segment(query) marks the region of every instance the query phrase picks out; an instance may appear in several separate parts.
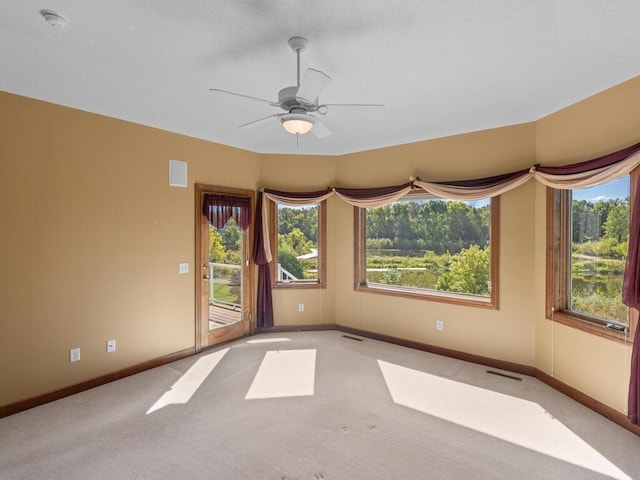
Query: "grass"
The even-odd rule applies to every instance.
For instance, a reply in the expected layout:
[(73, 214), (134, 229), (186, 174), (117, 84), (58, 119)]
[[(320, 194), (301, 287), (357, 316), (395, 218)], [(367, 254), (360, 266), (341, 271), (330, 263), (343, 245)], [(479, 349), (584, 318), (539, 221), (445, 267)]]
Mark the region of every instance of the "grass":
[(214, 286), (214, 299), (220, 301), (232, 303), (239, 303), (239, 297), (232, 292), (232, 288), (229, 284), (215, 283)]
[(367, 255), (367, 268), (423, 268), (445, 268), (450, 264), (451, 258), (450, 254), (437, 255), (429, 252), (422, 257), (395, 255), (391, 256), (373, 255)]
[(572, 309), (576, 311), (590, 314), (601, 318), (618, 321), (626, 324), (628, 320), (628, 308), (622, 303), (620, 298), (608, 297), (594, 293), (594, 294), (584, 297), (574, 297), (572, 300)]

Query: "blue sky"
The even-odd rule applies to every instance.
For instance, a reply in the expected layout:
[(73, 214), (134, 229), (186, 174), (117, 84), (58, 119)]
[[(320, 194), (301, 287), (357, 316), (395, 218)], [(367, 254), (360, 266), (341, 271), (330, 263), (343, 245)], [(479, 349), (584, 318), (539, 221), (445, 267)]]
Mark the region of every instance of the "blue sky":
[(577, 200), (586, 200), (592, 202), (596, 202), (600, 200), (619, 199), (626, 199), (629, 195), (629, 176), (625, 176), (603, 185), (573, 191), (573, 198)]

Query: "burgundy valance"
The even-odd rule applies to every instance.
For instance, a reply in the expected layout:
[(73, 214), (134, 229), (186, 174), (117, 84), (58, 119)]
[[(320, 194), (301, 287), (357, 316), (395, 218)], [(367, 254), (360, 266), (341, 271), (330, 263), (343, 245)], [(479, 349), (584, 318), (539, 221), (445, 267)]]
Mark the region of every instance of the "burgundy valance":
[(512, 181), (529, 174), (531, 169), (523, 169), (518, 171), (494, 176), (477, 179), (440, 182), (432, 182), (439, 185), (446, 185), (458, 187), (471, 187), (475, 188), (482, 187), (491, 187), (504, 184)]
[(218, 229), (222, 228), (232, 217), (238, 225), (243, 231), (247, 229), (251, 223), (251, 202), (249, 198), (225, 194), (205, 194), (203, 202), (203, 214), (214, 227)]
[(326, 189), (314, 191), (302, 192), (293, 192), (270, 189), (264, 189), (264, 193), (271, 194), (269, 195), (273, 196), (290, 199), (306, 199), (311, 200), (321, 198), (331, 193), (331, 189)]
[(355, 200), (372, 199), (395, 194), (413, 186), (413, 181), (411, 181), (400, 185), (380, 187), (368, 188), (351, 188), (335, 187), (334, 191), (344, 196)]
[(557, 175), (569, 175), (583, 173), (595, 170), (613, 165), (626, 159), (632, 155), (640, 151), (640, 143), (635, 144), (618, 151), (593, 159), (577, 163), (561, 166), (544, 166), (536, 165), (536, 171), (543, 173)]

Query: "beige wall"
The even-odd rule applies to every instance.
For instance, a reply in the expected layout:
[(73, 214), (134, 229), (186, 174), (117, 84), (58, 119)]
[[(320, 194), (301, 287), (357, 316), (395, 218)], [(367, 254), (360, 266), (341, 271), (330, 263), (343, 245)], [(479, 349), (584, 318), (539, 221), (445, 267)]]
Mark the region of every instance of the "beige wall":
[[(316, 189), (331, 185), (362, 187), (403, 183), (411, 176), (437, 181), (489, 176), (528, 167), (534, 163), (561, 164), (590, 158), (640, 141), (640, 114), (628, 107), (640, 101), (640, 79), (635, 79), (536, 122), (338, 157), (261, 155), (0, 92), (0, 216), (3, 230), (0, 239), (0, 406), (50, 391), (194, 346), (194, 275), (178, 275), (177, 263), (188, 261), (194, 268), (194, 182), (250, 189), (260, 186), (296, 190)], [(535, 366), (624, 413), (630, 347), (549, 322), (544, 317), (545, 240), (545, 189), (533, 182), (501, 197), (500, 274), (500, 310), (492, 310), (355, 292), (353, 288), (353, 208), (333, 196), (328, 202), (327, 247), (328, 287), (323, 289), (273, 291), (276, 325), (336, 323), (480, 355)], [(189, 188), (168, 187), (168, 159), (188, 162)], [(82, 348), (82, 362), (71, 364), (68, 360), (68, 348)], [(118, 339), (118, 352), (107, 356), (104, 343), (109, 337)], [(445, 321), (444, 332), (435, 331), (436, 319)], [(298, 312), (298, 303), (305, 303), (305, 312)]]
[[(0, 217), (3, 223), (0, 244), (0, 405), (38, 395), (194, 346), (194, 276), (177, 274), (179, 262), (189, 262), (194, 269), (194, 182), (255, 189), (261, 172), (259, 155), (166, 132), (0, 92)], [(189, 188), (168, 186), (168, 159), (187, 161)], [(81, 362), (70, 364), (68, 357), (69, 348), (81, 347)], [(105, 341), (111, 338), (117, 339), (117, 352), (107, 355)]]

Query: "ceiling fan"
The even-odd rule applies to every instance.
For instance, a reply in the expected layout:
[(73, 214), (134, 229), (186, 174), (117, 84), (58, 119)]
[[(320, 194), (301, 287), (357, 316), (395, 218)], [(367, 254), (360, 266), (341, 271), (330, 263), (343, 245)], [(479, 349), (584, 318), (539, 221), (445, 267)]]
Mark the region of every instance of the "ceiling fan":
[(319, 96), (331, 80), (329, 76), (318, 70), (308, 68), (301, 82), (300, 79), (300, 54), (308, 45), (307, 39), (300, 37), (293, 37), (288, 40), (289, 47), (296, 53), (297, 61), (297, 81), (296, 86), (285, 87), (278, 92), (278, 101), (272, 101), (221, 89), (213, 88), (209, 91), (236, 96), (264, 103), (282, 109), (286, 113), (277, 113), (242, 125), (238, 128), (248, 128), (258, 126), (275, 120), (279, 120), (287, 132), (296, 135), (302, 135), (312, 131), (318, 139), (331, 135), (331, 131), (314, 114), (326, 115), (330, 107), (346, 107), (376, 109), (384, 109), (384, 105), (378, 104), (319, 104)]

